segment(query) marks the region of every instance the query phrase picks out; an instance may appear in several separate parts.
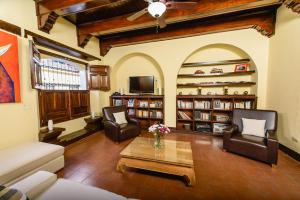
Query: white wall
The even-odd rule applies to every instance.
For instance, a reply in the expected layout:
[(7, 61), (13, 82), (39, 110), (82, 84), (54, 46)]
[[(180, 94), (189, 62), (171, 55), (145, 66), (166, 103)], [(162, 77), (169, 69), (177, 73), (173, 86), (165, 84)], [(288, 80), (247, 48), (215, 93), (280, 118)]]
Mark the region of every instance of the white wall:
[(293, 12), (285, 7), (281, 7), (278, 12), (276, 27), (276, 34), (270, 39), (270, 53), (269, 76), (267, 102), (267, 108), (277, 110), (279, 114), (279, 121), (278, 132), (280, 143), (300, 153), (300, 65), (300, 38), (299, 40), (300, 32), (300, 15)]

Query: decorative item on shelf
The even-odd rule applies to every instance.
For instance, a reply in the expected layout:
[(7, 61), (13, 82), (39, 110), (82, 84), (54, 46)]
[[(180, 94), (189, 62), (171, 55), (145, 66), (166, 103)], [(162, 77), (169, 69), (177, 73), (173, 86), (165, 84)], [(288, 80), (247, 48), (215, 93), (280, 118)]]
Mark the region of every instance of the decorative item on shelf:
[(248, 95), (248, 91), (244, 91), (243, 93), (244, 95)]
[(234, 95), (238, 95), (240, 93), (238, 91), (234, 91)]
[(48, 120), (48, 129), (49, 131), (53, 131), (53, 120)]
[(114, 96), (120, 96), (122, 94), (118, 92), (115, 92), (111, 95)]
[(205, 74), (205, 72), (201, 70), (198, 70), (193, 73), (195, 74)]
[(91, 114), (91, 118), (94, 119), (96, 115), (96, 113), (92, 111)]
[(247, 63), (243, 64), (239, 64), (235, 66), (235, 72), (247, 72), (249, 69), (249, 64)]
[(198, 87), (197, 91), (198, 95), (201, 95), (202, 91), (202, 87)]
[(207, 95), (212, 95), (212, 92), (207, 92)]
[(152, 132), (154, 136), (154, 147), (159, 149), (160, 147), (161, 149), (161, 139), (160, 141), (161, 137), (162, 137), (166, 134), (170, 133), (170, 130), (166, 125), (162, 124), (155, 124), (151, 126), (150, 126), (148, 130), (151, 134)]
[(183, 93), (181, 92), (179, 92), (178, 95), (183, 95)]
[(228, 86), (225, 86), (224, 89), (224, 95), (228, 95)]
[(214, 68), (209, 72), (212, 74), (214, 74), (219, 73), (217, 74), (223, 73), (223, 69), (219, 68)]
[(125, 92), (124, 93), (124, 88), (120, 88), (119, 91), (119, 92), (122, 96)]
[(192, 130), (191, 129), (191, 124), (185, 123), (187, 124), (183, 124), (184, 129), (188, 131)]

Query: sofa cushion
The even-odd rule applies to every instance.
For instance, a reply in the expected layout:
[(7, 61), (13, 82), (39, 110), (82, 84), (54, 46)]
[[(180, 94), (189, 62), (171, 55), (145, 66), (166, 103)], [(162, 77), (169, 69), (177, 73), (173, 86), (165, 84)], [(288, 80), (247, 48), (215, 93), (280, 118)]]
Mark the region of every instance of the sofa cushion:
[(62, 156), (64, 152), (64, 148), (60, 146), (56, 145), (38, 142), (32, 142), (1, 150), (0, 151), (0, 158), (1, 162), (0, 169), (0, 184), (4, 184), (13, 180), (26, 173), (31, 171), (36, 168), (47, 163), (52, 160)]
[(260, 120), (252, 119), (242, 118), (243, 128), (242, 134), (248, 135), (252, 135), (260, 137), (265, 137), (265, 128), (266, 120)]
[(125, 112), (124, 111), (122, 112), (113, 113), (114, 119), (115, 117), (115, 122), (120, 125), (121, 124), (127, 124), (128, 123), (126, 119)]
[(102, 189), (85, 185), (75, 182), (63, 179), (58, 179), (55, 184), (51, 186), (43, 193), (36, 198), (38, 200), (52, 200), (56, 199), (71, 200), (81, 200), (85, 199), (92, 200), (123, 200), (127, 199), (127, 198)]

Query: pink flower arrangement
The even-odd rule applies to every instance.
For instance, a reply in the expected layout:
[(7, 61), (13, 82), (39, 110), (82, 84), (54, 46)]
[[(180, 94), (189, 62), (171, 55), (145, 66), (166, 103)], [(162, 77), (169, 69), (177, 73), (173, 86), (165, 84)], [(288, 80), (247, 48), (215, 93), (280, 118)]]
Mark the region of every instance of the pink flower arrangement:
[(150, 132), (156, 134), (158, 133), (162, 136), (171, 132), (170, 130), (166, 125), (162, 124), (155, 124), (151, 126), (150, 126), (148, 130)]

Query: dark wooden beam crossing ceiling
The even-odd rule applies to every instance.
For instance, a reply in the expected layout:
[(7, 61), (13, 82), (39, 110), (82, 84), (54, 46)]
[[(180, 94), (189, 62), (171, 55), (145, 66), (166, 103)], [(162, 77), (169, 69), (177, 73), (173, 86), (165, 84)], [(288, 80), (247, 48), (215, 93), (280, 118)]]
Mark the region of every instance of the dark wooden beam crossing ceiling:
[(147, 7), (148, 3), (143, 0), (43, 0), (35, 0), (39, 27), (42, 30), (49, 33), (58, 16), (63, 17), (77, 26), (78, 45), (83, 48), (89, 41), (92, 35), (99, 38), (101, 47), (101, 54), (105, 55), (110, 48), (115, 46), (126, 45), (150, 41), (163, 40), (173, 38), (177, 38), (214, 32), (245, 28), (254, 28), (264, 35), (269, 36), (273, 35), (275, 25), (277, 8), (283, 4), (290, 8), (295, 12), (299, 12), (300, 8), (300, 0), (240, 0), (236, 1), (228, 0), (172, 0), (177, 2), (192, 1), (197, 2), (195, 8), (190, 10), (168, 10), (165, 15), (167, 27), (156, 32), (157, 21), (147, 13), (134, 21), (128, 21), (126, 18), (134, 13)]

